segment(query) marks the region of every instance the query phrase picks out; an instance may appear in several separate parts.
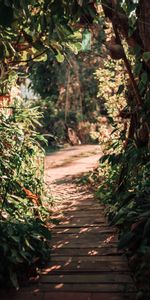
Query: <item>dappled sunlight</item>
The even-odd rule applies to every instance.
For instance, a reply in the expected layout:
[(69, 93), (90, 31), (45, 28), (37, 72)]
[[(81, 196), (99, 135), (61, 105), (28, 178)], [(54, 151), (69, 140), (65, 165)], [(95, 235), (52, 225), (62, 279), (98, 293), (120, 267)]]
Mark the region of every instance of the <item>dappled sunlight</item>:
[[(103, 283), (104, 290), (107, 281), (113, 282), (124, 280), (125, 276), (118, 273), (123, 270), (127, 271), (126, 264), (117, 249), (117, 245), (116, 228), (108, 227), (105, 216), (105, 206), (96, 200), (86, 186), (77, 185), (75, 181), (77, 177), (67, 174), (64, 175), (68, 167), (60, 169), (60, 168), (57, 169), (59, 178), (56, 178), (54, 174), (54, 169), (51, 169), (54, 180), (52, 184), (52, 191), (58, 200), (57, 200), (53, 216), (59, 222), (52, 227), (52, 239), (50, 243), (51, 251), (51, 261), (47, 269), (43, 269), (41, 281), (44, 287), (49, 285), (53, 290), (60, 291), (72, 290), (76, 288), (85, 291), (89, 286), (89, 290), (94, 287), (98, 292), (101, 288)], [(130, 279), (126, 279), (130, 282)]]
[(41, 270), (41, 274), (44, 274), (42, 275), (47, 274), (51, 272), (59, 270), (61, 267), (61, 265), (53, 265), (52, 267), (46, 268), (42, 271)]
[(89, 231), (88, 228), (83, 228), (78, 232), (81, 234)]
[[(81, 176), (84, 172), (88, 172), (91, 169), (97, 164), (99, 159), (102, 154), (99, 145), (83, 145), (81, 146), (76, 147), (77, 154), (79, 155), (74, 155), (74, 150), (70, 149), (70, 153), (61, 150), (55, 154), (58, 156), (59, 162), (53, 153), (45, 158), (45, 179), (48, 185), (55, 182), (58, 185), (62, 185), (66, 183), (68, 184), (69, 180), (73, 181), (73, 176)], [(91, 152), (91, 149), (95, 149), (96, 150), (94, 150), (96, 154), (94, 154), (93, 150), (91, 155), (86, 157), (83, 157), (82, 152), (86, 156), (85, 153), (89, 153), (89, 149)], [(84, 190), (80, 191), (84, 194)], [(56, 161), (56, 163), (53, 162)], [(73, 150), (73, 155), (72, 153)], [(52, 169), (51, 167), (52, 164)]]
[[(52, 255), (68, 255), (71, 253), (77, 257), (82, 253), (85, 255), (99, 257), (100, 253), (104, 253), (103, 249), (109, 246), (108, 253), (112, 254), (117, 251), (116, 248), (116, 237), (114, 233), (114, 229), (106, 227), (105, 222), (105, 218), (101, 216), (102, 209), (99, 204), (97, 209), (91, 209), (93, 201), (90, 196), (85, 202), (86, 204), (82, 211), (82, 194), (80, 194), (81, 200), (75, 201), (73, 206), (74, 210), (70, 209), (64, 211), (64, 215), (62, 220), (60, 220), (59, 224), (54, 227), (52, 235)], [(76, 269), (80, 269), (80, 265), (76, 264)], [(69, 266), (72, 261), (65, 262)], [(83, 192), (86, 194), (86, 191)]]
[[(52, 239), (50, 244), (51, 248), (51, 262), (48, 268), (44, 269), (41, 280), (44, 286), (50, 284), (55, 291), (60, 290), (61, 291), (73, 288), (77, 285), (82, 289), (87, 289), (87, 283), (91, 284), (91, 283), (100, 285), (96, 287), (98, 291), (101, 286), (101, 283), (109, 280), (113, 283), (117, 280), (123, 280), (117, 274), (124, 269), (126, 273), (126, 263), (121, 256), (117, 249), (117, 243), (116, 228), (108, 227), (104, 213), (105, 206), (100, 204), (93, 197), (86, 187), (77, 186), (74, 182), (72, 177), (69, 176), (62, 180), (56, 180), (53, 185), (54, 190), (59, 194), (60, 202), (56, 208), (54, 215), (60, 221), (52, 228)], [(107, 274), (108, 279), (104, 279)]]
[(64, 266), (68, 266), (71, 262), (72, 260), (71, 259), (67, 261), (64, 265)]
[(56, 289), (60, 289), (65, 285), (61, 283), (57, 284), (55, 286)]
[(88, 254), (92, 256), (94, 256), (98, 254), (98, 251), (94, 250), (90, 250), (89, 252), (88, 250)]
[(115, 235), (113, 235), (109, 236), (105, 241), (104, 239), (104, 243), (108, 244), (109, 243), (113, 241), (114, 241)]

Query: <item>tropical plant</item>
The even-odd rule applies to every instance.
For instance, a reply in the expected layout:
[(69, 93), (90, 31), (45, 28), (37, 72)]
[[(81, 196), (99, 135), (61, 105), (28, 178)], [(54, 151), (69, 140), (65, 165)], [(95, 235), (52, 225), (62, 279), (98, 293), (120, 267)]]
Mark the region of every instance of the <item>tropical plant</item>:
[(46, 226), (47, 216), (49, 219), (49, 212), (44, 203), (44, 200), (48, 200), (44, 191), (43, 172), (43, 165), (44, 153), (40, 145), (40, 141), (44, 139), (39, 133), (35, 131), (35, 126), (40, 124), (38, 120), (41, 116), (36, 108), (25, 107), (21, 104), (17, 104), (7, 110), (1, 109), (0, 118), (0, 179), (1, 183), (0, 192), (1, 197), (0, 204), (0, 229), (1, 233), (0, 242), (0, 282), (4, 284), (10, 281), (17, 289), (19, 285), (18, 280), (23, 269), (26, 274), (29, 269), (35, 269), (35, 265), (43, 263), (49, 258), (50, 250), (47, 242), (50, 238), (50, 233)]
[[(107, 91), (104, 85), (103, 97), (105, 97), (109, 113), (112, 118), (112, 126), (115, 126), (113, 132), (118, 132), (105, 155), (100, 161), (99, 174), (104, 176), (104, 180), (99, 187), (97, 193), (98, 197), (107, 204), (107, 211), (108, 217), (111, 223), (117, 225), (120, 230), (120, 235), (119, 248), (126, 250), (129, 256), (131, 265), (135, 273), (139, 288), (147, 290), (150, 286), (149, 277), (149, 260), (150, 256), (149, 221), (149, 156), (149, 106), (148, 102), (149, 96), (149, 54), (147, 45), (144, 40), (149, 40), (149, 35), (146, 37), (147, 28), (145, 31), (148, 13), (145, 9), (149, 7), (148, 1), (117, 1), (113, 2), (109, 1), (102, 1), (102, 5), (105, 15), (111, 21), (112, 29), (112, 38), (106, 42), (106, 46), (112, 58), (118, 60), (122, 59), (126, 68), (130, 80), (124, 81), (124, 85), (119, 86), (118, 92), (124, 92), (124, 97), (123, 102), (126, 103), (124, 107), (118, 110), (118, 117), (111, 111), (114, 105), (115, 109), (119, 103), (117, 100), (117, 91), (115, 91), (115, 99), (107, 100)], [(101, 85), (103, 80), (99, 75)], [(113, 104), (109, 104), (113, 100)]]

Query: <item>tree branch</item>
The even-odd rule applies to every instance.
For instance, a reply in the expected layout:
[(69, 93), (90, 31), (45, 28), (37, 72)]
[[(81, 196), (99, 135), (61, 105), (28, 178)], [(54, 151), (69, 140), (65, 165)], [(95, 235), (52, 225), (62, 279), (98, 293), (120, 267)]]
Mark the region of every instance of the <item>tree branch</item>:
[(27, 63), (34, 60), (35, 59), (46, 53), (48, 49), (45, 50), (39, 54), (35, 56), (32, 58), (26, 60), (14, 61), (10, 62), (10, 64), (16, 64), (23, 63)]

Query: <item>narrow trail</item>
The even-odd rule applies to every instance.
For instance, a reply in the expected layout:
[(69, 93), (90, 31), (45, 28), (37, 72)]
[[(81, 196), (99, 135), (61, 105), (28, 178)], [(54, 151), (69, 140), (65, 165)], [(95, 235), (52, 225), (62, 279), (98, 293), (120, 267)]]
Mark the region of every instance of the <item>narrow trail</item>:
[(58, 219), (59, 223), (53, 226), (52, 230), (51, 253), (51, 260), (47, 266), (41, 272), (39, 283), (31, 288), (25, 288), (19, 292), (17, 297), (8, 298), (14, 300), (81, 300), (135, 300), (135, 288), (128, 267), (127, 259), (123, 254), (117, 250), (117, 233), (115, 228), (108, 226), (104, 213), (104, 206), (97, 201), (87, 187), (76, 185), (76, 178), (79, 178), (83, 172), (90, 170), (98, 164), (101, 153), (99, 146), (93, 146), (83, 146), (71, 148), (57, 152), (46, 157), (45, 162), (45, 178), (48, 184), (51, 188), (51, 192), (56, 201), (53, 213), (53, 218)]
[(45, 174), (47, 183), (51, 185), (51, 191), (56, 200), (57, 204), (53, 214), (54, 218), (59, 219), (59, 224), (52, 227), (51, 257), (51, 261), (45, 269), (41, 271), (40, 284), (40, 290), (44, 292), (44, 300), (65, 300), (112, 300), (135, 299), (135, 288), (129, 271), (126, 257), (122, 253), (117, 250), (117, 234), (116, 229), (108, 226), (104, 213), (104, 208), (87, 188), (76, 184), (75, 179), (84, 172), (93, 169), (98, 163), (101, 153), (99, 146), (81, 146), (61, 151), (47, 157), (45, 163)]

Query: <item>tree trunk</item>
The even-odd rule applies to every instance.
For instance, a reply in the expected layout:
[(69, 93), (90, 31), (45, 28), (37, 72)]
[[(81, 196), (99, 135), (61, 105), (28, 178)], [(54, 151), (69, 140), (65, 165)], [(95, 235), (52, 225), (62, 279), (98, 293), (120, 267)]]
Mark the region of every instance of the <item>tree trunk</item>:
[(67, 116), (70, 109), (70, 101), (69, 94), (70, 80), (70, 68), (68, 65), (67, 76), (66, 75), (67, 79), (66, 93), (65, 108), (65, 123), (67, 123)]
[[(144, 51), (146, 52), (150, 52), (150, 1), (148, 0), (141, 0), (139, 6), (139, 14), (138, 23), (140, 35), (143, 45)], [(150, 69), (150, 60), (146, 62), (147, 65)]]

